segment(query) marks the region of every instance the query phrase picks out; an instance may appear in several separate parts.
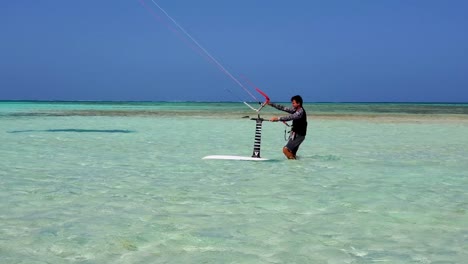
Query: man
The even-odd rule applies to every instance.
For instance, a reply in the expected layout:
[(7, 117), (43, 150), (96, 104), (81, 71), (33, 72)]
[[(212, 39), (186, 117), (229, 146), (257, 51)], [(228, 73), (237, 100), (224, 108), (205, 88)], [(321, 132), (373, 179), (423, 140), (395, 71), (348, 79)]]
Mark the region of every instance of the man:
[(281, 117), (273, 117), (269, 120), (273, 122), (282, 121), (288, 121), (293, 120), (292, 127), (289, 139), (287, 143), (283, 148), (283, 152), (288, 159), (296, 159), (296, 154), (300, 145), (304, 140), (306, 135), (307, 129), (307, 118), (306, 113), (302, 105), (303, 103), (301, 96), (297, 95), (291, 98), (292, 107), (291, 108), (269, 102), (267, 103), (276, 109), (290, 113), (290, 115)]

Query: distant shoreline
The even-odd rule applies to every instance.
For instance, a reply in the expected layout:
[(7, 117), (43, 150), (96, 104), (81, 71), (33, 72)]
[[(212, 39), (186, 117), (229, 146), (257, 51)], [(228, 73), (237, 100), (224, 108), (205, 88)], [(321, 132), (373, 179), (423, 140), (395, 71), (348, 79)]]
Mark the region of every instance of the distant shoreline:
[[(216, 117), (234, 119), (246, 116), (257, 116), (257, 112), (251, 110), (239, 102), (177, 102), (125, 101), (0, 101), (0, 116), (22, 117), (47, 116), (115, 116), (178, 117)], [(411, 103), (389, 102), (381, 103), (377, 102), (369, 103), (322, 103), (305, 103), (304, 107), (311, 119), (320, 120), (359, 120), (392, 122), (441, 121), (454, 122), (468, 120), (468, 103)], [(264, 107), (260, 114), (266, 118), (283, 114), (272, 107)], [(290, 102), (280, 103), (289, 106)]]

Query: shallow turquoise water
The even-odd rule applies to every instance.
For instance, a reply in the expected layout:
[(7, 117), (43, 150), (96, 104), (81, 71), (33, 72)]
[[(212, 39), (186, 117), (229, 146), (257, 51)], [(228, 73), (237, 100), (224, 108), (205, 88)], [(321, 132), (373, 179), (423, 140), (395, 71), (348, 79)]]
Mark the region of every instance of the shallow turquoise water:
[[(417, 105), (392, 105), (389, 119), (389, 105), (345, 105), (309, 106), (309, 135), (299, 151), (300, 160), (288, 161), (282, 155), (284, 124), (267, 122), (263, 125), (262, 156), (273, 161), (256, 162), (201, 160), (203, 156), (216, 154), (251, 155), (256, 123), (241, 116), (253, 115), (240, 104), (167, 103), (121, 104), (73, 103), (14, 103), (2, 102), (0, 109), (0, 263), (376, 263), (464, 263), (468, 257), (468, 126), (463, 105), (424, 105), (425, 115)], [(385, 116), (385, 118), (349, 118), (350, 113)], [(335, 119), (313, 118), (316, 111), (323, 116), (340, 113)], [(282, 113), (266, 109), (265, 116)]]

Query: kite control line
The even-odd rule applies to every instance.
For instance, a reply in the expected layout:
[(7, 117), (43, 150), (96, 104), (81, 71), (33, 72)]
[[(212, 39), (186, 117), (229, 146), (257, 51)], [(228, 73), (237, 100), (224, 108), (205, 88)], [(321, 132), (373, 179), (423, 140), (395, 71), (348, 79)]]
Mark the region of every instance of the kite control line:
[(258, 88), (255, 88), (257, 92), (259, 92), (265, 99), (265, 101), (263, 103), (259, 102), (260, 106), (258, 109), (256, 109), (251, 106), (245, 102), (243, 103), (245, 104), (251, 108), (253, 110), (257, 112), (260, 112), (262, 108), (266, 105), (270, 103), (270, 98), (262, 91)]

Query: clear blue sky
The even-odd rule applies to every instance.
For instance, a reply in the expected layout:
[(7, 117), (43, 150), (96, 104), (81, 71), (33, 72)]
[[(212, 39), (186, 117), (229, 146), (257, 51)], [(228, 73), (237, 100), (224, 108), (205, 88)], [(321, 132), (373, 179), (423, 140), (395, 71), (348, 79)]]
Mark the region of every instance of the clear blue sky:
[[(242, 0), (235, 1), (203, 0), (192, 1), (154, 0), (163, 8), (194, 38), (236, 78), (243, 75), (270, 95), (273, 101), (288, 101), (292, 95), (299, 94), (308, 102), (468, 102), (468, 1), (458, 0), (443, 1), (423, 0), (384, 0), (342, 1), (330, 0), (264, 1)], [(39, 0), (0, 1), (0, 100), (59, 100), (236, 101), (249, 98), (246, 92), (218, 67), (182, 38), (183, 34), (174, 33), (175, 25), (167, 26), (171, 21), (149, 0), (85, 0), (75, 1)], [(143, 6), (141, 1), (151, 8), (152, 12)]]

